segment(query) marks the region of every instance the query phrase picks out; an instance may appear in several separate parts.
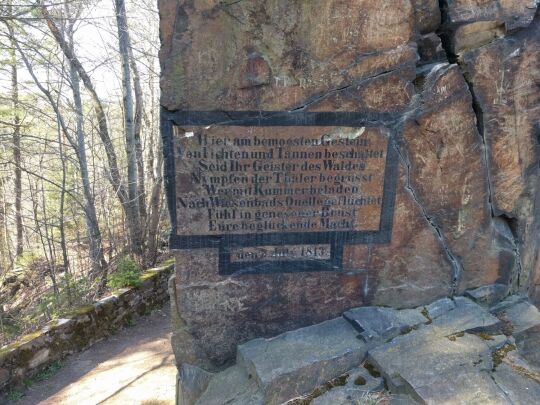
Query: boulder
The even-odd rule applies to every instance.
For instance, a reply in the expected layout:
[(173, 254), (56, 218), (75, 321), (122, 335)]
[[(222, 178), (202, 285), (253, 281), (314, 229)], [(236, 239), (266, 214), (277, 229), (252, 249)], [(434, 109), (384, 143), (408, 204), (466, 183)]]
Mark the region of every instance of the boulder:
[(295, 397), (307, 394), (317, 387), (335, 378), (360, 365), (367, 351), (365, 345), (356, 337), (357, 333), (349, 323), (342, 317), (316, 325), (289, 332), (271, 339), (256, 339), (238, 347), (237, 364), (244, 368), (247, 372), (258, 384), (265, 396), (266, 404), (278, 404)]
[(177, 378), (177, 403), (184, 405), (194, 405), (199, 397), (202, 395), (207, 388), (214, 374), (205, 371), (195, 366), (185, 363), (180, 365)]
[[(259, 1), (159, 0), (160, 30), (161, 100), (167, 191), (172, 227), (171, 245), (177, 261), (175, 279), (171, 286), (175, 319), (173, 342), (178, 363), (189, 362), (215, 372), (235, 358), (237, 346), (256, 338), (267, 338), (338, 317), (352, 308), (386, 306), (396, 309), (422, 307), (436, 300), (466, 294), (478, 302), (488, 306), (502, 294), (520, 292), (540, 299), (540, 268), (537, 254), (540, 243), (540, 196), (538, 124), (540, 91), (539, 19), (536, 0), (398, 0), (391, 2), (368, 0)], [(362, 138), (378, 160), (358, 159), (368, 165), (361, 170), (341, 170), (346, 177), (363, 172), (358, 191), (360, 207), (333, 211), (356, 219), (329, 224), (322, 215), (335, 206), (332, 201), (313, 204), (327, 192), (312, 192), (307, 180), (326, 178), (320, 142), (292, 145), (297, 140), (318, 140), (327, 135), (336, 144)], [(457, 302), (441, 301), (416, 320), (392, 319), (391, 310), (380, 313), (390, 321), (387, 331), (367, 314), (353, 320), (366, 340), (384, 340), (429, 321), (450, 334), (474, 324)], [(276, 185), (272, 196), (250, 195), (246, 188), (260, 189), (262, 179), (297, 175), (291, 186), (304, 190), (296, 203), (287, 203), (286, 182)], [(214, 212), (213, 200), (196, 170), (215, 176), (214, 183), (228, 179), (233, 164), (243, 164), (243, 185), (226, 184), (217, 188), (219, 212)], [(274, 169), (295, 159), (279, 159), (267, 142), (290, 142), (286, 152), (305, 153), (300, 171)], [(265, 163), (279, 164), (255, 175), (251, 151)], [(296, 218), (316, 218), (305, 222), (308, 230), (294, 230)], [(257, 228), (266, 222), (279, 225), (284, 232)], [(202, 139), (214, 139), (213, 147), (202, 150)], [(344, 177), (339, 187), (356, 185)], [(250, 148), (257, 138), (267, 143)], [(235, 222), (242, 215), (244, 228)], [(321, 252), (321, 257), (301, 256)]]
[[(207, 388), (194, 404), (199, 405), (243, 405), (248, 404), (257, 405), (261, 405), (265, 404), (262, 394), (254, 378), (247, 374), (245, 369), (238, 366), (233, 366), (215, 375), (209, 382)], [(185, 405), (181, 402), (178, 402), (179, 405)]]

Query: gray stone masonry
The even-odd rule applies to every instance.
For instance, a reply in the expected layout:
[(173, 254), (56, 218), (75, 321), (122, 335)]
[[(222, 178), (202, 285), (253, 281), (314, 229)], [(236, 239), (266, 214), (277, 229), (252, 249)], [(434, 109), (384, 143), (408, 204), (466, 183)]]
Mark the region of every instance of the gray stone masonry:
[(178, 405), (272, 405), (276, 404), (299, 405), (349, 405), (375, 402), (393, 405), (438, 404), (537, 404), (540, 397), (540, 373), (538, 353), (540, 338), (540, 312), (524, 297), (501, 294), (497, 285), (465, 293), (466, 297), (445, 298), (419, 308), (399, 310), (379, 307), (362, 307), (345, 312), (342, 317), (282, 334), (271, 339), (256, 339), (238, 346), (236, 365), (214, 374), (183, 364), (179, 377)]

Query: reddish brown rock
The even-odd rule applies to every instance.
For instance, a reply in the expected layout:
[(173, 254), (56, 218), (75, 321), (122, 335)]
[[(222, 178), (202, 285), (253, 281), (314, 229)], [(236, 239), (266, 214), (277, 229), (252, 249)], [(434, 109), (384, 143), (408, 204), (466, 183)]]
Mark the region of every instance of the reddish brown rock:
[[(427, 215), (439, 230), (455, 270), (457, 290), (461, 291), (470, 288), (499, 281), (508, 282), (514, 271), (514, 260), (513, 247), (505, 230), (501, 224), (492, 221), (489, 203), (487, 173), (482, 142), (477, 132), (475, 114), (471, 107), (472, 99), (465, 81), (456, 65), (438, 65), (426, 76), (423, 89), (420, 114), (406, 125), (404, 137), (404, 147), (410, 167), (410, 183)], [(478, 251), (484, 252), (480, 257)]]
[(413, 2), (415, 13), (417, 28), (420, 32), (420, 33), (425, 34), (436, 31), (439, 26), (441, 22), (441, 15), (439, 7), (439, 0), (413, 0)]
[[(344, 310), (368, 304), (411, 307), (495, 282), (523, 289), (540, 281), (538, 254), (537, 169), (538, 65), (538, 21), (532, 22), (534, 1), (446, 1), (441, 14), (436, 0), (401, 0), (389, 3), (366, 0), (269, 1), (160, 0), (163, 122), (166, 152), (170, 203), (173, 215), (177, 265), (173, 303), (178, 310), (175, 337), (177, 362), (193, 362), (210, 369), (233, 359), (236, 345), (256, 337), (267, 337), (339, 316)], [(368, 141), (365, 146), (329, 149), (329, 153), (356, 153), (374, 145), (382, 151), (376, 164), (344, 171), (349, 175), (365, 171), (363, 180), (344, 180), (345, 185), (361, 185), (349, 198), (373, 191), (375, 206), (351, 210), (358, 219), (345, 231), (366, 231), (361, 240), (345, 239), (340, 265), (317, 271), (300, 260), (303, 250), (326, 249), (311, 260), (331, 261), (336, 241), (280, 243), (289, 231), (265, 240), (268, 230), (247, 233), (240, 229), (224, 232), (230, 246), (223, 246), (224, 233), (209, 227), (208, 183), (198, 183), (197, 168), (222, 175), (228, 169), (207, 164), (218, 156), (234, 156), (228, 160), (244, 166), (242, 183), (249, 184), (255, 176), (254, 159), (270, 150), (243, 140), (266, 139), (278, 140), (320, 138), (323, 133), (334, 134), (335, 140), (364, 136)], [(287, 152), (308, 152), (302, 174), (325, 172), (315, 167), (323, 161), (313, 153), (325, 149), (314, 143), (305, 147), (289, 146)], [(231, 204), (246, 199), (242, 186), (222, 182), (215, 176), (220, 194)], [(275, 224), (300, 213), (278, 197), (279, 207), (266, 210), (261, 217), (273, 215)], [(206, 136), (216, 140), (211, 149), (193, 148), (194, 142)], [(287, 248), (287, 260), (268, 259), (275, 246)], [(451, 53), (462, 55), (457, 64), (449, 64), (442, 44)], [(251, 261), (265, 257), (265, 271), (255, 272)], [(290, 175), (291, 167), (262, 170), (268, 178), (280, 170)], [(234, 225), (239, 217), (220, 218), (222, 224)], [(332, 198), (347, 193), (318, 192)], [(500, 39), (518, 27), (524, 31)], [(339, 118), (331, 124), (321, 122), (330, 117)], [(324, 232), (319, 226), (312, 226), (310, 232)], [(315, 204), (314, 216), (325, 208)], [(310, 198), (296, 198), (299, 206)], [(285, 121), (268, 124), (268, 118)], [(443, 43), (434, 32), (443, 32)], [(376, 240), (377, 231), (387, 236)]]
[(427, 303), (441, 297), (452, 295), (452, 267), (445, 256), (445, 252), (435, 229), (429, 224), (422, 209), (407, 186), (408, 182), (406, 165), (401, 161), (398, 182), (392, 239), (389, 245), (358, 245), (346, 247), (344, 255), (344, 267), (353, 274), (363, 275), (364, 279), (361, 288), (367, 295), (366, 302), (371, 305), (385, 305), (399, 308), (415, 306), (419, 302)]
[[(414, 61), (417, 56), (405, 46), (410, 42), (414, 32), (413, 8), (408, 0), (400, 0), (386, 4), (365, 0), (355, 1), (353, 7), (350, 1), (322, 0), (293, 4), (276, 0), (263, 2), (255, 1), (229, 2), (160, 0), (162, 48), (160, 54), (162, 65), (162, 105), (169, 110), (185, 109), (196, 110), (284, 110), (303, 105), (312, 97), (334, 90), (381, 71), (389, 71), (408, 61)], [(255, 73), (257, 86), (245, 86)]]
[(491, 191), (491, 198), (494, 214), (509, 221), (521, 254), (520, 260), (523, 270), (520, 275), (520, 280), (514, 280), (515, 284), (529, 286), (529, 278), (533, 277), (533, 284), (538, 284), (538, 253), (539, 227), (538, 220), (540, 212), (539, 203), (539, 167), (540, 67), (540, 20), (536, 20), (527, 30), (507, 38), (498, 40), (487, 46), (474, 50), (463, 55), (463, 65), (473, 89), (483, 138), (486, 145), (489, 164), (489, 176)]
[(362, 291), (364, 275), (330, 272), (318, 273), (255, 275), (224, 277), (217, 274), (218, 260), (217, 251), (212, 250), (194, 251), (177, 251), (176, 256), (178, 265), (177, 274), (177, 302), (179, 313), (184, 315), (185, 329), (213, 362), (220, 364), (233, 357), (238, 343), (247, 341), (255, 337), (271, 337), (285, 330), (290, 330), (333, 318), (348, 309), (365, 304)]
[(465, 51), (482, 46), (497, 38), (505, 36), (509, 32), (529, 26), (534, 18), (538, 2), (533, 0), (446, 0), (443, 3), (443, 17), (442, 32), (449, 50), (454, 54), (461, 54)]
[(528, 26), (532, 21), (534, 17), (537, 5), (536, 0), (443, 0), (443, 11), (446, 17), (445, 24), (456, 25), (481, 21), (498, 21), (505, 24), (507, 30), (512, 30)]

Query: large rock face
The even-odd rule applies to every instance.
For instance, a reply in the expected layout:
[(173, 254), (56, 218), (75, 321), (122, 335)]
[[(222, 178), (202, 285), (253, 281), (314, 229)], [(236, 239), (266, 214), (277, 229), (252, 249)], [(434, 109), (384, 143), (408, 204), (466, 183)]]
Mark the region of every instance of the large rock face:
[[(368, 0), (260, 1), (160, 0), (163, 129), (167, 162), (168, 195), (173, 225), (172, 243), (177, 261), (175, 297), (178, 363), (188, 360), (210, 368), (234, 358), (236, 344), (330, 319), (351, 308), (369, 304), (409, 308), (487, 284), (498, 283), (540, 299), (539, 224), (540, 64), (540, 21), (534, 0), (460, 1), (406, 0), (383, 2)], [(354, 153), (376, 144), (380, 160), (363, 158), (367, 165), (361, 191), (372, 190), (375, 199), (356, 222), (344, 226), (336, 233), (315, 224), (309, 233), (324, 233), (325, 238), (298, 239), (287, 232), (274, 236), (263, 230), (247, 231), (235, 230), (235, 219), (225, 212), (219, 223), (229, 230), (203, 229), (211, 214), (200, 195), (203, 188), (195, 185), (194, 169), (205, 153), (230, 153), (242, 166), (246, 181), (253, 178), (253, 163), (247, 156), (248, 147), (234, 136), (247, 131), (249, 139), (307, 139), (328, 131), (336, 139), (368, 139), (363, 146), (351, 146)], [(275, 246), (287, 247), (290, 253), (307, 247), (321, 253), (310, 262), (292, 257), (250, 266), (242, 258), (268, 252)], [(286, 150), (309, 153), (301, 174), (329, 175), (316, 168), (320, 145), (312, 144)], [(232, 205), (244, 199), (226, 192), (238, 186), (221, 181), (222, 193)], [(336, 191), (334, 197), (355, 196), (355, 180), (344, 181), (353, 191)], [(216, 148), (205, 152), (200, 139), (210, 139)], [(335, 153), (348, 152), (337, 144)], [(277, 208), (267, 213), (291, 212)], [(315, 204), (313, 213), (326, 209)], [(355, 174), (355, 167), (340, 174)]]

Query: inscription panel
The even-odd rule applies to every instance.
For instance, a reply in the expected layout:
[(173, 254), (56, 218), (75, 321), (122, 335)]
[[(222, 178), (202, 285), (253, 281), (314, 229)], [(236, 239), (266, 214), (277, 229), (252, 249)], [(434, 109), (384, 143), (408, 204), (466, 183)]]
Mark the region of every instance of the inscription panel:
[(264, 261), (295, 261), (318, 260), (331, 260), (331, 245), (325, 244), (323, 245), (299, 245), (277, 246), (262, 246), (234, 248), (230, 249), (230, 259), (231, 263), (246, 263)]
[(368, 231), (379, 230), (383, 198), (384, 176), (388, 138), (379, 128), (327, 127), (236, 127), (232, 126), (190, 127), (174, 126), (177, 187), (177, 234), (182, 235), (208, 235), (289, 232)]
[(391, 230), (395, 181), (396, 157), (390, 145), (390, 131), (383, 127), (368, 127), (343, 119), (307, 113), (270, 121), (247, 119), (215, 124), (203, 112), (199, 120), (173, 118), (166, 122), (165, 149), (169, 148), (168, 159), (170, 200), (174, 205), (175, 231), (171, 238), (171, 248), (187, 249), (216, 246), (220, 251), (220, 273), (253, 272), (325, 271), (341, 270), (344, 244), (388, 242)]

